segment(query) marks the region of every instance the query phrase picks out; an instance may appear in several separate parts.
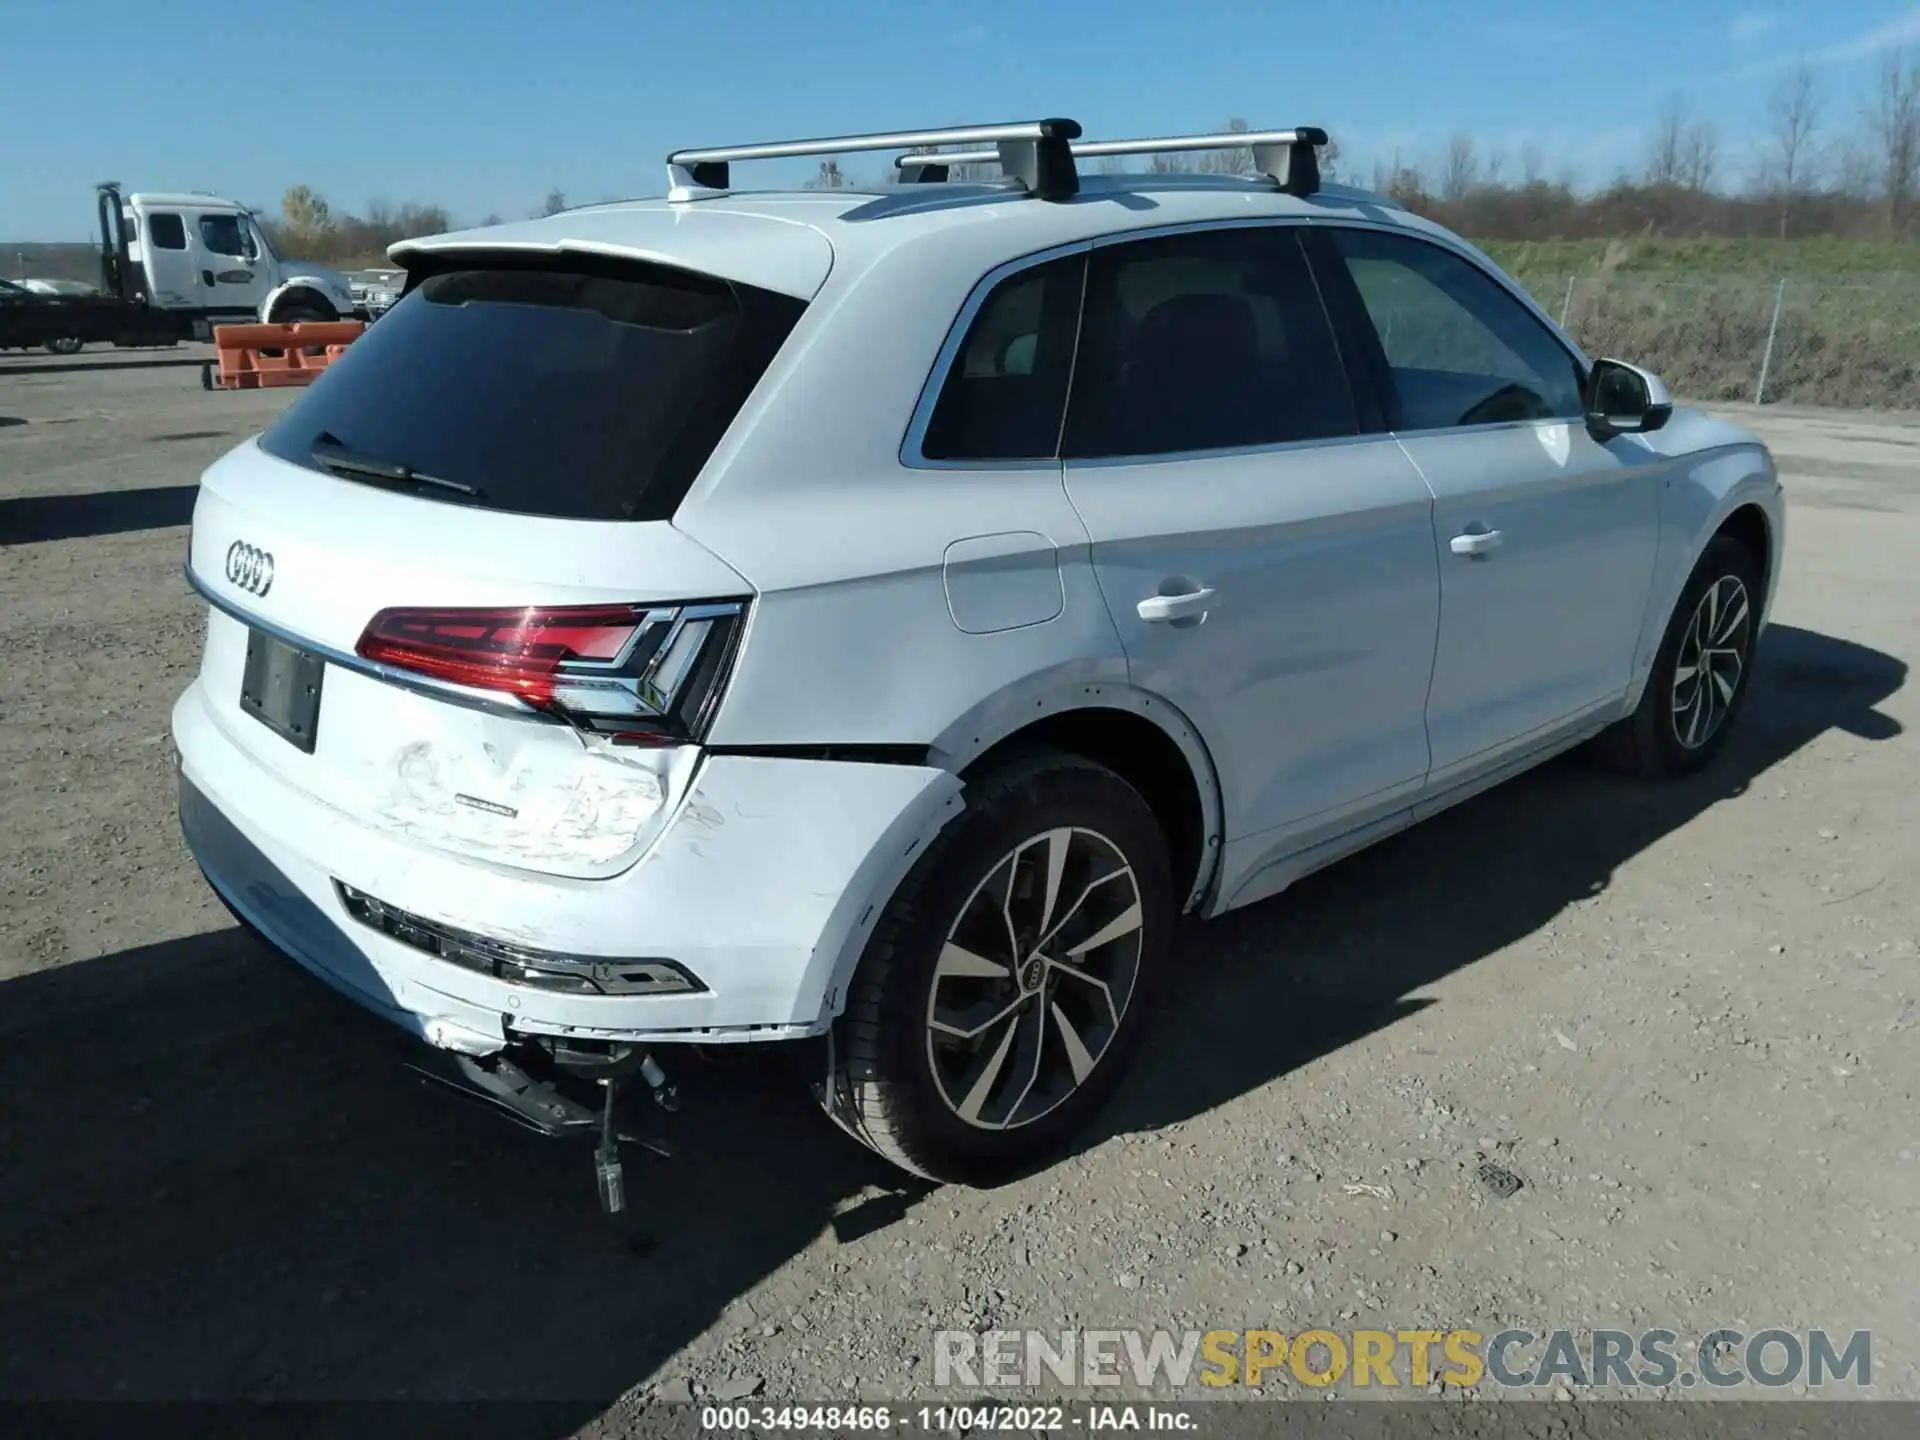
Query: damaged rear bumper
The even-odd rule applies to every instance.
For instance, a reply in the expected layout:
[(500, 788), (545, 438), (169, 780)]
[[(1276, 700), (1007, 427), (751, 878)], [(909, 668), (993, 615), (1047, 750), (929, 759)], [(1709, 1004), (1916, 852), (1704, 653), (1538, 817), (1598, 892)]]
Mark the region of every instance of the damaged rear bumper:
[[(718, 755), (703, 757), (689, 797), (639, 862), (619, 875), (592, 880), (546, 875), (437, 850), (411, 838), (371, 827), (290, 786), (257, 763), (223, 731), (226, 723), (196, 680), (174, 708), (173, 730), (181, 757), (180, 816), (184, 837), (213, 889), (268, 941), (343, 995), (442, 1050), (483, 1057), (530, 1038), (618, 1045), (783, 1040), (820, 1034), (839, 1012), (854, 962), (885, 900), (932, 836), (960, 806), (958, 779), (943, 770), (903, 765)], [(563, 955), (616, 968), (640, 958), (667, 962), (698, 983), (668, 994), (588, 985), (560, 990), (544, 975), (519, 984), (504, 968), (452, 962), (370, 923), (348, 901), (369, 895), (438, 931), (484, 938), (504, 954)]]

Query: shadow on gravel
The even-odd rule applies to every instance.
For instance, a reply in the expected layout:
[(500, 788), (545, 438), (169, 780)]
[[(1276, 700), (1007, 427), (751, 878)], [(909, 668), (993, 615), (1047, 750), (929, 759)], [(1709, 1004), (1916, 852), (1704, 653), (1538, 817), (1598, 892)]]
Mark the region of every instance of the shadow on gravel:
[(190, 522), (199, 486), (187, 485), (77, 494), (0, 499), (0, 546), (117, 534), (186, 525)]
[(204, 366), (207, 362), (204, 357), (174, 355), (157, 352), (151, 356), (143, 355), (136, 359), (93, 359), (59, 360), (0, 365), (0, 377), (159, 368), (178, 368)]
[(1901, 734), (1900, 723), (1874, 708), (1903, 687), (1908, 667), (1893, 656), (1837, 638), (1777, 624), (1766, 630), (1750, 694), (1727, 747), (1707, 771), (1678, 783), (1652, 784), (1609, 772), (1584, 752), (1572, 753), (1309, 878), (1278, 897), (1188, 930), (1168, 1012), (1146, 1039), (1132, 1073), (1090, 1138), (1158, 1127), (1204, 1113), (1423, 1006), (1402, 997), (1534, 933), (1570, 906), (1603, 893), (1619, 866), (1719, 802), (1740, 796), (1767, 770), (1830, 730), (1877, 742)]
[[(0, 984), (0, 1398), (463, 1399), (468, 1433), (564, 1436), (598, 1415), (831, 1225), (847, 1240), (906, 1211), (914, 1191), (817, 1116), (804, 1089), (816, 1051), (735, 1049), (677, 1063), (685, 1109), (668, 1117), (639, 1102), (629, 1119), (681, 1148), (671, 1161), (629, 1151), (630, 1216), (615, 1224), (598, 1215), (586, 1145), (538, 1139), (409, 1080), (389, 1031), (233, 931), (150, 946)], [(1408, 1012), (1407, 993), (1513, 942), (1607, 885), (1616, 867), (1829, 729), (1884, 740), (1900, 728), (1873, 708), (1905, 681), (1899, 660), (1833, 638), (1774, 627), (1738, 738), (1709, 776), (1651, 789), (1564, 760), (1186, 939), (1184, 982), (1105, 1119), (1102, 1133), (1165, 1125), (1212, 1109)], [(896, 1192), (846, 1212), (875, 1186)]]

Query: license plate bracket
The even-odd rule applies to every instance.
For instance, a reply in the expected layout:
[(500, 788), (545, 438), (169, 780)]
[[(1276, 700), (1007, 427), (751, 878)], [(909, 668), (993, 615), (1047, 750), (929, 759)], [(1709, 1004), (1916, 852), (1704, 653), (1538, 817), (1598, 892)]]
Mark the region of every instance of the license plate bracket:
[(296, 748), (311, 755), (315, 749), (325, 663), (320, 656), (257, 629), (250, 629), (240, 699), (242, 709)]

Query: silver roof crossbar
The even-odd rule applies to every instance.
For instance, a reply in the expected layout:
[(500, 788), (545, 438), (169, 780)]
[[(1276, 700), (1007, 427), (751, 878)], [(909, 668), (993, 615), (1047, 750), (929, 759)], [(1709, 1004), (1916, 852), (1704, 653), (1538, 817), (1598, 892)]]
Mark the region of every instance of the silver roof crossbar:
[[(1076, 141), (1067, 146), (1073, 159), (1251, 148), (1256, 172), (1266, 176), (1285, 192), (1304, 197), (1319, 192), (1320, 176), (1316, 147), (1328, 144), (1328, 133), (1320, 127), (1302, 126), (1290, 130), (1230, 132), (1212, 134), (1099, 141)], [(896, 159), (896, 167), (906, 180), (942, 181), (952, 165), (991, 164), (999, 157), (989, 150), (963, 150), (933, 154), (903, 154)]]
[(1078, 179), (1068, 144), (1083, 133), (1079, 124), (1071, 119), (1054, 118), (1028, 122), (856, 135), (677, 151), (667, 157), (671, 201), (681, 202), (722, 194), (729, 189), (731, 163), (740, 161), (832, 155), (864, 151), (941, 146), (994, 147), (975, 151), (984, 163), (999, 163), (1007, 176), (1020, 180), (1032, 194), (1044, 199), (1065, 199), (1078, 191)]

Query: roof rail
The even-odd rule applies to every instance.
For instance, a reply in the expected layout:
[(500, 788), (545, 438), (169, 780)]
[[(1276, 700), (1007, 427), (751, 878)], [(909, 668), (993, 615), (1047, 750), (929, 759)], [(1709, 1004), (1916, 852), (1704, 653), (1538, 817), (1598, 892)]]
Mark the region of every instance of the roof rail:
[(671, 201), (684, 202), (726, 193), (730, 185), (730, 165), (736, 161), (832, 155), (862, 151), (935, 146), (992, 146), (975, 152), (984, 163), (997, 162), (1007, 176), (1017, 179), (1035, 196), (1049, 200), (1065, 199), (1078, 192), (1078, 178), (1068, 144), (1083, 133), (1079, 124), (1071, 119), (1055, 118), (1026, 122), (846, 136), (677, 151), (667, 156)]
[[(1068, 145), (1069, 159), (1229, 149), (1252, 149), (1255, 171), (1269, 178), (1284, 192), (1303, 197), (1319, 192), (1321, 181), (1316, 147), (1328, 144), (1328, 133), (1320, 127), (1302, 126), (1290, 130), (1228, 132), (1211, 134), (1100, 141), (1079, 141)], [(905, 181), (935, 182), (947, 180), (951, 166), (992, 163), (999, 157), (988, 150), (965, 150), (954, 152), (903, 154), (894, 163)]]

